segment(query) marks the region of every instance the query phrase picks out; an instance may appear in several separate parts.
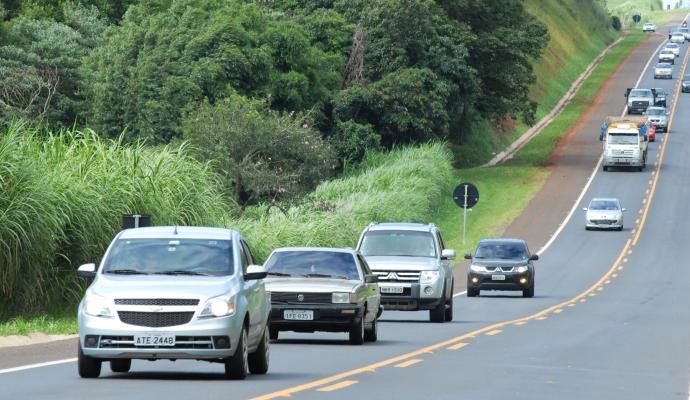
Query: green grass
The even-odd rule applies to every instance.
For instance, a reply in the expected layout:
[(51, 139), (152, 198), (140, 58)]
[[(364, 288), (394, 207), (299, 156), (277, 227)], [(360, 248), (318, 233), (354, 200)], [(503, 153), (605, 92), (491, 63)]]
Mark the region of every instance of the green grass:
[(686, 14), (689, 10), (685, 9), (666, 11), (662, 10), (662, 4), (661, 0), (607, 0), (606, 4), (612, 15), (618, 15), (625, 26), (631, 28), (635, 25), (632, 19), (633, 15), (638, 14), (642, 17), (638, 27), (639, 29), (644, 22), (653, 22), (658, 25), (664, 24), (670, 20), (673, 16), (680, 14)]
[(477, 184), (480, 194), (480, 202), (469, 215), (468, 224), (467, 245), (462, 247), (462, 210), (455, 205), (449, 195), (445, 197), (438, 214), (434, 219), (446, 236), (446, 241), (460, 253), (471, 251), (479, 240), (486, 237), (500, 236), (515, 217), (519, 215), (543, 185), (548, 175), (544, 167), (556, 144), (591, 104), (599, 89), (605, 81), (632, 50), (647, 37), (640, 32), (633, 32), (614, 48), (597, 67), (585, 82), (572, 101), (563, 111), (543, 132), (517, 153), (515, 157), (504, 165), (488, 168), (473, 168), (457, 170), (455, 176), (455, 183), (467, 181)]
[(13, 318), (7, 321), (0, 323), (0, 336), (19, 335), (27, 335), (34, 332), (41, 332), (47, 334), (77, 334), (77, 322), (74, 313), (69, 314), (63, 311), (55, 314), (43, 315), (28, 318), (20, 317)]

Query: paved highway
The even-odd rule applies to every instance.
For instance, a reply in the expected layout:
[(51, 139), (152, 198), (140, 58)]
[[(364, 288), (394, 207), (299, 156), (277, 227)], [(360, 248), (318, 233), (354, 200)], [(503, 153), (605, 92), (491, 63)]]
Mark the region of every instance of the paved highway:
[[(671, 104), (675, 109), (671, 133), (658, 135), (658, 142), (650, 144), (649, 165), (644, 172), (620, 171), (596, 173), (582, 201), (601, 196), (617, 196), (628, 210), (624, 232), (585, 231), (582, 211), (577, 211), (537, 263), (536, 297), (525, 300), (516, 293), (486, 293), (480, 298), (455, 297), (455, 322), (444, 324), (428, 323), (426, 313), (384, 312), (377, 343), (360, 346), (347, 345), (347, 334), (281, 334), (281, 340), (271, 346), (271, 367), (267, 376), (251, 376), (243, 382), (225, 381), (222, 365), (191, 361), (135, 361), (129, 374), (111, 374), (106, 367), (100, 380), (79, 379), (74, 361), (20, 370), (0, 370), (0, 399), (204, 399), (279, 398), (285, 396), (308, 399), (384, 398), (419, 399), (465, 398), (488, 399), (582, 399), (688, 398), (690, 379), (690, 344), (686, 331), (690, 325), (690, 275), (683, 247), (690, 237), (690, 136), (690, 95), (677, 94), (677, 81), (653, 81), (652, 70), (640, 62), (627, 78), (633, 87), (642, 72), (640, 87), (663, 87), (679, 97)], [(76, 356), (76, 340), (22, 350), (0, 351), (0, 369)], [(675, 76), (680, 77), (688, 56), (686, 43)], [(591, 140), (598, 142), (598, 130), (591, 132)], [(621, 112), (624, 102), (622, 91), (618, 96)], [(664, 36), (654, 36), (655, 44), (663, 42)], [(649, 45), (648, 58), (657, 45)]]

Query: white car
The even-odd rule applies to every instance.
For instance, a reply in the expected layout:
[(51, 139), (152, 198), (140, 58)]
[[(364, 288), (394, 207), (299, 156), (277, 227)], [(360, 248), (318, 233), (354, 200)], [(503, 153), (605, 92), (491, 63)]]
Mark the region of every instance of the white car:
[(662, 78), (667, 79), (672, 79), (673, 75), (673, 68), (671, 64), (667, 63), (659, 63), (655, 66), (654, 73), (654, 79), (658, 79)]
[(619, 231), (623, 231), (624, 221), (623, 213), (627, 210), (621, 207), (619, 200), (615, 198), (593, 198), (590, 202), (588, 207), (582, 209), (587, 212), (585, 218), (586, 226), (586, 230), (595, 229), (614, 229)]
[(643, 32), (655, 32), (656, 29), (656, 25), (652, 23), (648, 22), (643, 25)]
[(671, 34), (670, 41), (671, 43), (675, 43), (682, 44), (685, 42), (685, 35), (681, 32), (674, 32)]
[(680, 48), (679, 44), (675, 43), (667, 43), (664, 48), (663, 50), (671, 50), (677, 58), (680, 54)]
[(665, 49), (667, 48), (660, 50), (658, 57), (658, 62), (661, 63), (665, 63), (674, 64), (675, 62), (676, 55), (674, 53), (671, 49)]

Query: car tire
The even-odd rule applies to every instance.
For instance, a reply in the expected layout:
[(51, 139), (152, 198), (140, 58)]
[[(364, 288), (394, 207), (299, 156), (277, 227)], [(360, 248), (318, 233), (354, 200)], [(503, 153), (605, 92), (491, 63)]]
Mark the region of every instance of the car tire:
[(480, 290), (475, 288), (469, 288), (468, 286), (467, 293), (467, 297), (475, 297), (479, 296), (480, 292)]
[(91, 357), (85, 355), (82, 350), (81, 345), (79, 345), (78, 350), (78, 372), (81, 378), (96, 378), (100, 376), (101, 371), (102, 361), (98, 359)]
[(451, 322), (453, 319), (454, 298), (453, 297), (453, 285), (452, 284), (451, 289), (451, 295), (448, 301), (447, 300), (446, 306), (444, 312), (444, 316), (445, 322)]
[(279, 334), (280, 332), (278, 328), (270, 327), (269, 330), (269, 337), (271, 341), (277, 341), (279, 338)]
[(110, 361), (110, 368), (112, 372), (117, 373), (126, 373), (130, 371), (131, 367), (132, 360), (130, 359), (114, 359)]
[[(429, 318), (430, 322), (441, 323), (445, 321), (446, 298), (443, 298), (437, 306), (429, 311)], [(445, 294), (445, 289), (444, 292)]]
[(522, 297), (526, 298), (530, 298), (534, 297), (534, 283), (533, 285), (528, 288), (529, 289), (524, 289), (522, 292)]
[(234, 355), (226, 359), (224, 363), (225, 365), (225, 376), (230, 379), (235, 380), (241, 380), (245, 379), (249, 372), (247, 333), (247, 328), (243, 326), (237, 346)]
[(375, 318), (373, 322), (372, 321), (370, 328), (366, 329), (365, 328), (364, 337), (364, 341), (369, 342), (376, 342), (377, 340), (377, 333), (378, 329), (377, 324), (377, 319)]
[(608, 166), (605, 165), (602, 167), (604, 172), (608, 171)]
[(356, 323), (350, 327), (349, 334), (349, 340), (350, 344), (355, 345), (360, 345), (364, 343), (364, 316), (361, 317), (363, 318), (359, 318), (359, 322)]
[(253, 374), (257, 374), (262, 375), (268, 372), (270, 357), (270, 330), (269, 326), (266, 326), (260, 343), (255, 352), (251, 353), (248, 357), (249, 371)]
[(622, 226), (621, 226), (616, 229), (619, 231), (623, 231), (624, 227)]

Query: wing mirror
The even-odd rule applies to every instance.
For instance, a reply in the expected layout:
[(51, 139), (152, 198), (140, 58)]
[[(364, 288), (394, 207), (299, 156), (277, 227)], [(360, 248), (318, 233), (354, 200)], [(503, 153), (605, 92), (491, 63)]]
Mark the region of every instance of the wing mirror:
[(539, 256), (536, 254), (532, 254), (529, 258), (530, 261), (535, 261), (539, 260)]
[(470, 260), (472, 259), (472, 255), (470, 253), (466, 253), (464, 256), (465, 259)]
[(622, 208), (621, 210), (622, 212), (626, 212), (628, 210), (626, 208)]
[(379, 279), (378, 280), (378, 276), (374, 275), (366, 275), (364, 280), (366, 284), (367, 283), (378, 283)]
[(80, 277), (88, 279), (92, 279), (95, 278), (96, 274), (96, 266), (93, 262), (88, 264), (84, 264), (78, 267), (77, 274)]
[(256, 280), (263, 279), (267, 276), (267, 272), (263, 266), (259, 265), (252, 265), (248, 266), (247, 271), (244, 275), (244, 279), (247, 280)]
[(444, 249), (442, 252), (442, 254), (441, 258), (445, 260), (452, 260), (456, 258), (456, 251), (452, 249)]

